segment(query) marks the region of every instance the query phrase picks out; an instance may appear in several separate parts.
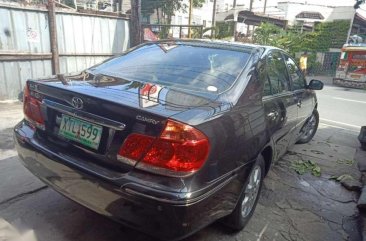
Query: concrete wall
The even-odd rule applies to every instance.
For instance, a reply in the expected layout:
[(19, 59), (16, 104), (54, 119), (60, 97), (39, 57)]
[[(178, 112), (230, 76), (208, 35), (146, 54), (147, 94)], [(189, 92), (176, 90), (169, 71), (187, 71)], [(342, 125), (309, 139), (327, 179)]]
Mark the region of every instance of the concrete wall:
[[(285, 2), (278, 3), (278, 8), (285, 12), (285, 19), (288, 20), (290, 25), (296, 24), (296, 20), (303, 20), (309, 22), (313, 22), (315, 21), (320, 22), (324, 22), (336, 20), (351, 20), (355, 13), (355, 9), (351, 6), (339, 6), (335, 7), (329, 6), (313, 5), (301, 3)], [(304, 11), (313, 12), (319, 12), (325, 18), (322, 20), (300, 19), (296, 19), (296, 15)]]

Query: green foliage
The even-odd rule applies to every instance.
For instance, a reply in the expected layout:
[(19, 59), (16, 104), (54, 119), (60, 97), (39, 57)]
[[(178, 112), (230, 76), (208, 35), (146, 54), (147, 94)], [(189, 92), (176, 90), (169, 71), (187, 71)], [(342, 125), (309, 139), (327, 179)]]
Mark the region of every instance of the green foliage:
[(167, 39), (169, 34), (169, 26), (163, 26), (162, 28), (161, 26), (161, 30), (158, 35), (159, 37), (159, 39)]
[(281, 32), (284, 32), (284, 30), (283, 30), (275, 25), (274, 25), (270, 23), (261, 23), (261, 25), (255, 30), (254, 35), (254, 42), (263, 45), (273, 45), (276, 40), (280, 39)]
[(154, 11), (155, 9), (160, 7), (161, 6), (161, 2), (160, 1), (148, 0), (141, 0), (141, 11), (142, 15), (148, 15), (154, 13)]
[(344, 175), (336, 176), (332, 176), (328, 179), (333, 180), (339, 182), (347, 180), (355, 180), (351, 175), (347, 174), (342, 174)]
[(193, 0), (193, 7), (198, 8), (202, 7), (206, 0)]
[[(75, 8), (76, 8), (74, 0), (65, 0), (64, 2), (60, 2), (70, 7)], [(38, 1), (41, 3), (42, 3), (42, 1)]]
[[(153, 13), (155, 9), (159, 8), (164, 14), (164, 15), (168, 17), (166, 18), (167, 22), (165, 23), (170, 24), (171, 22), (171, 16), (173, 16), (174, 12), (177, 11), (181, 10), (185, 11), (187, 7), (187, 5), (182, 1), (184, 0), (157, 0), (159, 1), (153, 0), (141, 0), (141, 12), (143, 15), (147, 15)], [(200, 0), (196, 0), (197, 4), (202, 1)]]
[[(297, 52), (307, 51), (310, 52), (327, 52), (331, 48), (341, 48), (346, 41), (350, 21), (346, 20), (338, 20), (331, 22), (326, 22), (317, 24), (313, 32), (302, 32), (300, 24), (286, 30), (269, 23), (263, 23), (254, 31), (254, 42), (263, 45), (269, 45), (281, 48), (293, 55)], [(313, 63), (316, 65), (316, 56), (315, 55)]]
[(303, 35), (298, 32), (294, 31), (287, 31), (273, 24), (269, 23), (262, 23), (259, 28), (256, 29), (254, 33), (254, 42), (264, 45), (268, 45), (277, 47), (281, 48), (294, 55), (294, 53), (300, 49), (299, 45), (300, 46), (303, 40)]
[(215, 38), (220, 39), (222, 39), (233, 36), (234, 26), (234, 22), (217, 22), (216, 25), (215, 34)]
[(346, 41), (350, 22), (347, 20), (336, 20), (336, 21), (317, 24), (314, 32), (309, 33), (304, 36), (304, 42), (302, 46), (304, 50), (312, 51), (325, 52), (330, 48), (341, 48)]
[(339, 164), (349, 165), (353, 165), (354, 161), (355, 160), (344, 159), (346, 160), (340, 159), (338, 159), (337, 162)]
[[(158, 8), (163, 12), (166, 17), (167, 15), (167, 23), (170, 24), (171, 18), (173, 15), (175, 11), (183, 10), (185, 12), (189, 6), (182, 1), (184, 0), (141, 0), (141, 13), (144, 15), (148, 15), (154, 13), (154, 10)], [(193, 0), (193, 7), (197, 8), (202, 7), (205, 2), (205, 0)]]
[[(191, 38), (201, 38), (201, 28), (199, 27), (191, 27)], [(212, 28), (207, 28), (202, 30), (202, 36), (203, 34), (203, 33), (208, 31)]]
[(302, 175), (306, 173), (311, 172), (312, 175), (317, 177), (321, 176), (321, 168), (314, 162), (310, 160), (306, 161), (298, 160), (300, 161), (295, 161), (291, 163), (291, 168), (295, 170), (298, 174)]

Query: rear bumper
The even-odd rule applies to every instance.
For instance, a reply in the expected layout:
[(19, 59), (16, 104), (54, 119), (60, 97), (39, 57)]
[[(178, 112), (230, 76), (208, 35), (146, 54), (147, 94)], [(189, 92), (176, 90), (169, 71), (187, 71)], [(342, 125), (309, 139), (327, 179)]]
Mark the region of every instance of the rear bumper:
[(95, 173), (91, 170), (86, 171), (83, 166), (68, 159), (66, 155), (54, 152), (43, 145), (33, 136), (34, 132), (22, 122), (14, 128), (14, 138), (19, 156), (25, 167), (44, 182), (58, 192), (82, 205), (111, 218), (127, 226), (164, 240), (174, 240), (186, 237), (231, 212), (236, 205), (235, 190), (239, 184), (235, 180), (235, 176), (230, 177), (210, 194), (198, 199), (176, 201), (169, 199), (176, 194), (166, 192), (157, 196), (145, 195), (148, 191), (144, 192), (144, 187), (140, 185), (134, 186), (132, 180), (125, 174), (107, 179), (101, 177), (100, 173)]

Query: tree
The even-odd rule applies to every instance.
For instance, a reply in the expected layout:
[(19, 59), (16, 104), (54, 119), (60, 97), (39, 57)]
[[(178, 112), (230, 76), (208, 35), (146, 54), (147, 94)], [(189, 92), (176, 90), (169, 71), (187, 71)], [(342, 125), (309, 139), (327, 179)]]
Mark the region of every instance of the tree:
[(131, 16), (130, 35), (130, 42), (131, 47), (138, 45), (141, 41), (141, 25), (140, 21), (141, 17), (141, 0), (130, 0), (131, 2)]
[(205, 0), (193, 0), (193, 7), (196, 8), (200, 8), (204, 5), (202, 4), (205, 3)]
[(293, 55), (297, 52), (307, 51), (310, 52), (325, 52), (329, 50), (329, 48), (341, 48), (346, 41), (347, 37), (347, 33), (349, 26), (349, 20), (336, 20), (332, 22), (326, 22), (317, 24), (313, 32), (303, 32), (296, 26), (287, 30), (282, 29), (270, 23), (263, 23), (254, 31), (254, 42), (263, 45), (269, 45), (281, 48)]
[(280, 33), (284, 31), (284, 30), (275, 25), (270, 23), (261, 23), (261, 24), (254, 32), (254, 42), (255, 42), (262, 45), (275, 45), (275, 43)]
[[(142, 0), (141, 5), (141, 10), (142, 14), (146, 15), (154, 13), (154, 10), (159, 9), (161, 10), (166, 17), (166, 24), (170, 24), (171, 22), (171, 18), (174, 14), (176, 11), (183, 10), (184, 13), (187, 10), (188, 6), (183, 0)], [(193, 7), (198, 8), (202, 7), (205, 0), (193, 0)]]

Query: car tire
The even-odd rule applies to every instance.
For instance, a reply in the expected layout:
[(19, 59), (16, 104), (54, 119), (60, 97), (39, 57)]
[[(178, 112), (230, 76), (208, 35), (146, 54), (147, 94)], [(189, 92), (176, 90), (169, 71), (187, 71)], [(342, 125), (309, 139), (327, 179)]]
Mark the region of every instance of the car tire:
[(319, 114), (316, 108), (313, 112), (312, 114), (306, 122), (302, 128), (300, 132), (301, 134), (300, 138), (297, 140), (296, 144), (304, 144), (310, 142), (314, 136), (317, 130), (319, 123)]
[(260, 155), (259, 155), (251, 171), (247, 181), (243, 188), (236, 206), (232, 213), (228, 216), (223, 219), (223, 224), (228, 227), (233, 231), (239, 231), (243, 229), (246, 225), (250, 219), (254, 212), (259, 198), (265, 174), (265, 165), (264, 158)]

